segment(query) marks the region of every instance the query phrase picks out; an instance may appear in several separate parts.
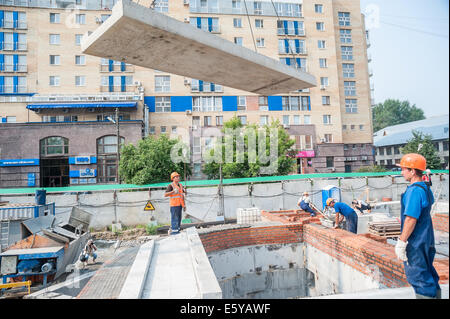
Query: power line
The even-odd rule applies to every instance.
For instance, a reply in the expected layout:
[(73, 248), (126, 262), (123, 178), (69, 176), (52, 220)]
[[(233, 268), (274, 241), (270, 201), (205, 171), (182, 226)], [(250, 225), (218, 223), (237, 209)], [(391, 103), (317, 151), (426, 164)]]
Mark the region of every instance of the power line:
[(395, 24), (382, 21), (380, 22), (383, 23), (383, 24), (392, 26), (409, 30), (421, 33), (444, 38), (449, 38), (449, 36), (447, 35), (440, 34), (427, 31), (413, 28), (407, 26), (396, 24)]

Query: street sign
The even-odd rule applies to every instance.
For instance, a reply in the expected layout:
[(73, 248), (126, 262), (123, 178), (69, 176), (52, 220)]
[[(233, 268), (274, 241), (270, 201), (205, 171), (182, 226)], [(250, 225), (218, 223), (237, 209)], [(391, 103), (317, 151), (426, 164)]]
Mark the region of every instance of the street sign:
[(148, 211), (155, 210), (154, 206), (153, 205), (150, 200), (149, 200), (144, 208), (144, 211)]

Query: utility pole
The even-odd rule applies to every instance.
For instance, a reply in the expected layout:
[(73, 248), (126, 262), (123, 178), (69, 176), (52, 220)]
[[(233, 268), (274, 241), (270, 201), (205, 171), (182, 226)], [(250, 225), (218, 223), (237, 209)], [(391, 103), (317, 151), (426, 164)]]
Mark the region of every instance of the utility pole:
[(119, 124), (119, 111), (117, 106), (115, 110), (115, 114), (117, 133), (117, 155), (116, 153), (117, 159), (116, 174), (116, 178), (117, 184), (120, 184), (119, 177), (119, 170), (120, 152), (120, 143)]
[(219, 165), (220, 184), (219, 187), (219, 199), (220, 211), (220, 215), (222, 215), (224, 219), (224, 223), (225, 223), (225, 219), (224, 202), (223, 183), (222, 164), (221, 162)]

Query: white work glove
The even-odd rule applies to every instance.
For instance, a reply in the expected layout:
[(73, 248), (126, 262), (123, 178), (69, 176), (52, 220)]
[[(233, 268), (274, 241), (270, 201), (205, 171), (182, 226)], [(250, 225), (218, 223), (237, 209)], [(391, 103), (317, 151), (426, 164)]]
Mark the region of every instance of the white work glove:
[(174, 187), (173, 190), (173, 194), (178, 194), (179, 192), (178, 188)]
[(398, 238), (395, 248), (395, 252), (397, 256), (397, 258), (403, 261), (407, 262), (408, 260), (406, 253), (406, 249), (408, 242), (404, 242), (399, 239)]

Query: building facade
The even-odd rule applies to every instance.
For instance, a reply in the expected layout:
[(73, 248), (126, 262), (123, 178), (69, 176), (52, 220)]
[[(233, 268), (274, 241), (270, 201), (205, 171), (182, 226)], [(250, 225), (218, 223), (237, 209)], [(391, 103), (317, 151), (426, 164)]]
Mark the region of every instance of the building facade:
[(374, 133), (375, 158), (376, 164), (391, 169), (396, 168), (395, 164), (399, 164), (403, 155), (399, 149), (404, 146), (413, 138), (412, 130), (420, 132), (426, 135), (430, 135), (441, 162), (441, 169), (448, 169), (449, 159), (449, 116), (446, 114), (441, 116), (436, 116), (426, 119), (393, 126), (387, 127)]
[[(34, 185), (27, 173), (35, 173), (34, 186), (65, 186), (78, 183), (100, 183), (117, 182), (116, 173), (111, 167), (117, 164), (117, 141), (132, 143), (147, 135), (169, 134), (173, 137), (185, 139), (190, 144), (194, 178), (202, 178), (203, 153), (213, 145), (224, 122), (237, 115), (243, 123), (265, 124), (278, 119), (296, 142), (295, 147), (298, 152), (298, 173), (355, 171), (359, 166), (373, 165), (371, 109), (371, 89), (367, 49), (369, 41), (358, 0), (288, 0), (266, 1), (222, 0), (140, 0), (140, 4), (185, 22), (187, 27), (195, 27), (312, 74), (316, 77), (318, 87), (276, 96), (261, 96), (212, 83), (131, 65), (125, 62), (83, 55), (80, 45), (83, 35), (93, 31), (110, 16), (115, 0), (0, 0), (0, 160), (8, 162), (0, 162), (0, 187)], [(61, 171), (68, 171), (69, 177), (60, 182), (50, 182), (56, 173), (48, 173), (41, 164), (47, 162), (47, 157), (60, 157), (60, 164), (51, 163)], [(78, 157), (93, 159), (87, 167), (70, 164)], [(100, 169), (99, 155), (108, 155), (110, 169)], [(31, 138), (23, 148), (11, 142), (18, 136)], [(10, 177), (19, 169), (24, 172), (12, 185)], [(90, 144), (85, 148), (75, 147), (78, 139)], [(120, 134), (113, 122), (118, 112)], [(79, 177), (89, 167), (90, 178)], [(20, 166), (23, 159), (33, 159), (28, 165)], [(68, 144), (67, 153), (60, 146)]]

